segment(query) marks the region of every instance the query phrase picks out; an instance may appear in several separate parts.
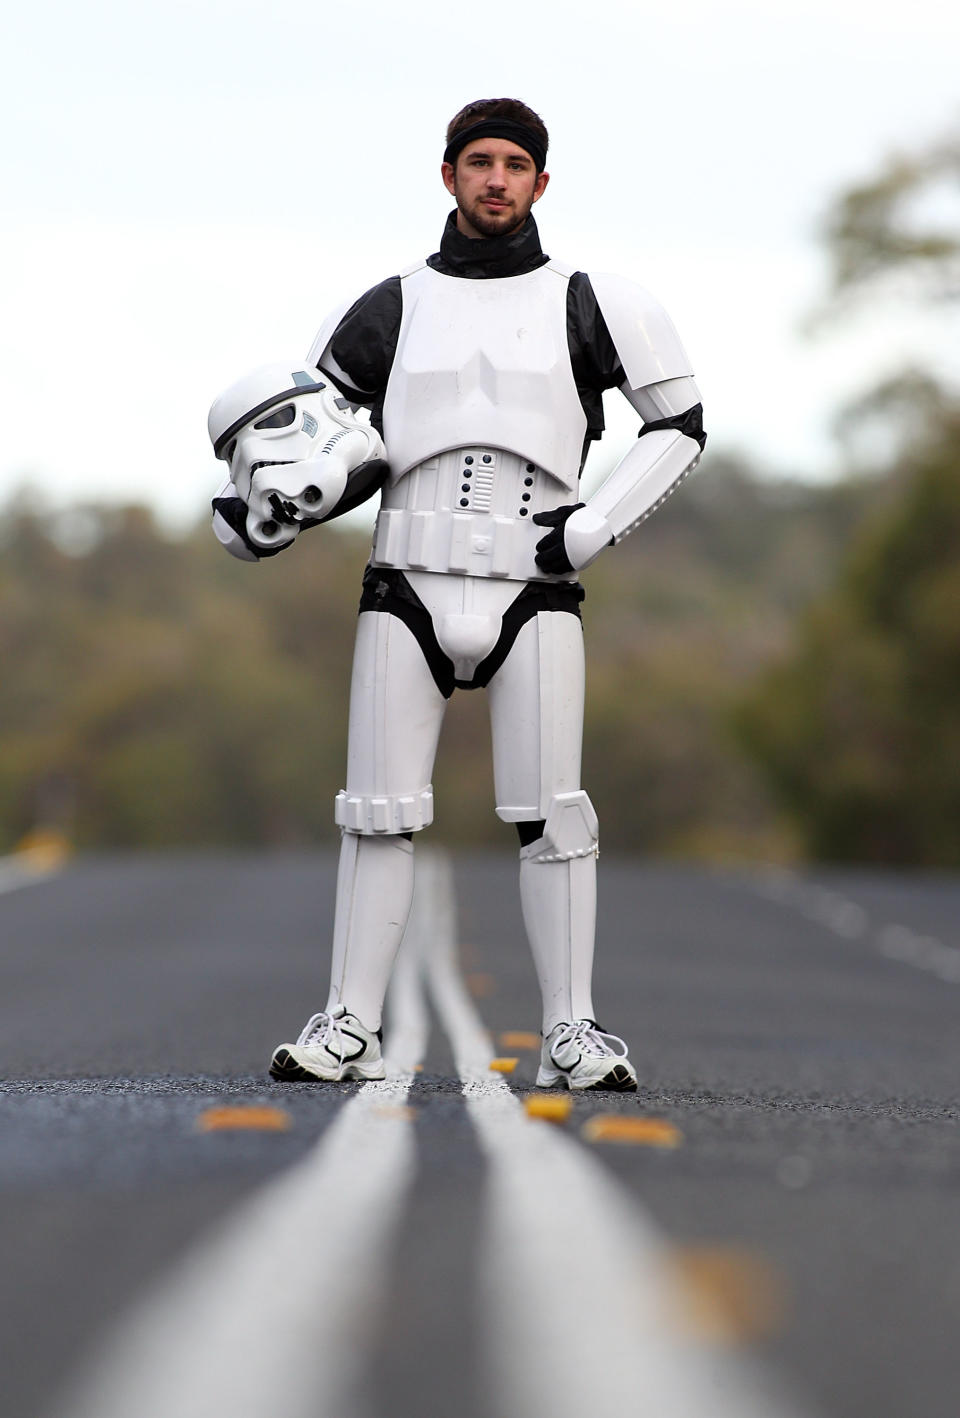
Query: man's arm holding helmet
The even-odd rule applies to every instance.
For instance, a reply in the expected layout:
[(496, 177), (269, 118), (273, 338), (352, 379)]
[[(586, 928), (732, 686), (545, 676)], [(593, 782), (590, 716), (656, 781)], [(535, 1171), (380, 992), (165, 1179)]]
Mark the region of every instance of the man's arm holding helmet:
[(604, 379), (602, 368), (596, 377), (602, 388), (617, 385), (644, 421), (639, 438), (588, 502), (568, 505), (535, 516), (534, 521), (551, 529), (538, 544), (537, 563), (552, 575), (587, 567), (605, 547), (620, 541), (653, 513), (697, 465), (706, 439), (702, 425), (702, 406), (689, 361), (669, 318), (656, 301), (640, 287), (613, 275), (582, 278), (578, 294), (581, 307), (592, 313), (590, 336), (602, 349), (600, 361), (611, 373)]

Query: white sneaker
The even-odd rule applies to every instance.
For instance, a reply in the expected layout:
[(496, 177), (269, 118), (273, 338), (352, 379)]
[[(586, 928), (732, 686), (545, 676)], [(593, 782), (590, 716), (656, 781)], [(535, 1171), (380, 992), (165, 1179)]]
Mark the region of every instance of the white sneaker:
[[(549, 1087), (565, 1083), (570, 1090), (598, 1089), (614, 1091), (635, 1091), (637, 1087), (636, 1072), (627, 1058), (627, 1046), (623, 1040), (600, 1030), (593, 1020), (582, 1019), (569, 1023), (560, 1023), (553, 1028), (544, 1040), (536, 1083), (537, 1087)], [(618, 1051), (611, 1044), (620, 1045)]]
[(357, 1017), (340, 1006), (332, 1012), (320, 1012), (311, 1017), (295, 1044), (283, 1044), (276, 1049), (270, 1064), (270, 1075), (278, 1081), (336, 1081), (353, 1079), (382, 1080), (386, 1075), (381, 1053), (381, 1033), (368, 1030)]

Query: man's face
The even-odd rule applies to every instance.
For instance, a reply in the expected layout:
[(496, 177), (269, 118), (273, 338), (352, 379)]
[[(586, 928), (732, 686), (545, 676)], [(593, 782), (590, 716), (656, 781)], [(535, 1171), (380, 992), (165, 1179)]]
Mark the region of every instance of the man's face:
[(473, 238), (505, 235), (520, 227), (526, 219), (534, 202), (541, 196), (549, 180), (548, 172), (538, 173), (531, 155), (512, 141), (500, 138), (482, 137), (468, 144), (458, 156), (455, 167), (447, 162), (442, 164), (442, 177), (448, 191), (455, 196), (458, 209), (457, 226), (462, 233)]

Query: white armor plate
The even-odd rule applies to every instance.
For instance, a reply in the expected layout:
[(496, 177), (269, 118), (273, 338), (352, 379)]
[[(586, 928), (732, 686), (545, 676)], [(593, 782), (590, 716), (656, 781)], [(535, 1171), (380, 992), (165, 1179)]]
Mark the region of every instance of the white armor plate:
[(394, 483), (410, 469), (447, 450), (475, 444), (510, 450), (539, 466), (571, 494), (577, 488), (586, 424), (570, 365), (565, 314), (569, 269), (551, 261), (534, 272), (508, 278), (469, 280), (444, 276), (422, 264), (402, 277), (403, 311), (397, 349), (387, 388), (383, 411), (384, 437)]
[(589, 279), (598, 304), (622, 364), (628, 385), (634, 389), (693, 374), (692, 367), (673, 324), (663, 307), (645, 288), (620, 276), (607, 273), (591, 273)]
[(411, 571), (451, 572), (470, 576), (504, 578), (517, 581), (575, 579), (574, 573), (563, 579), (543, 572), (535, 563), (536, 545), (548, 532), (532, 520), (535, 513), (569, 502), (569, 492), (533, 462), (488, 444), (448, 450), (409, 470), (400, 481), (383, 489), (371, 563)]

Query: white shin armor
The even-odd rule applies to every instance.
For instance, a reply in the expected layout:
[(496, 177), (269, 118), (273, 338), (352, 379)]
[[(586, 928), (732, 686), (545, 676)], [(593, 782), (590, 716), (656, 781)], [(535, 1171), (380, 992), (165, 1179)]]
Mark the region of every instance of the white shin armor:
[(520, 892), (523, 917), (538, 976), (542, 996), (544, 1037), (558, 1022), (595, 1018), (591, 992), (596, 912), (597, 818), (586, 792), (580, 791), (557, 795), (550, 804), (543, 836), (520, 851)]
[(400, 836), (373, 838), (347, 832), (343, 835), (339, 862), (330, 992), (328, 1011), (343, 1003), (369, 1030), (380, 1028), (383, 997), (411, 908), (414, 883), (414, 853), (412, 843)]

